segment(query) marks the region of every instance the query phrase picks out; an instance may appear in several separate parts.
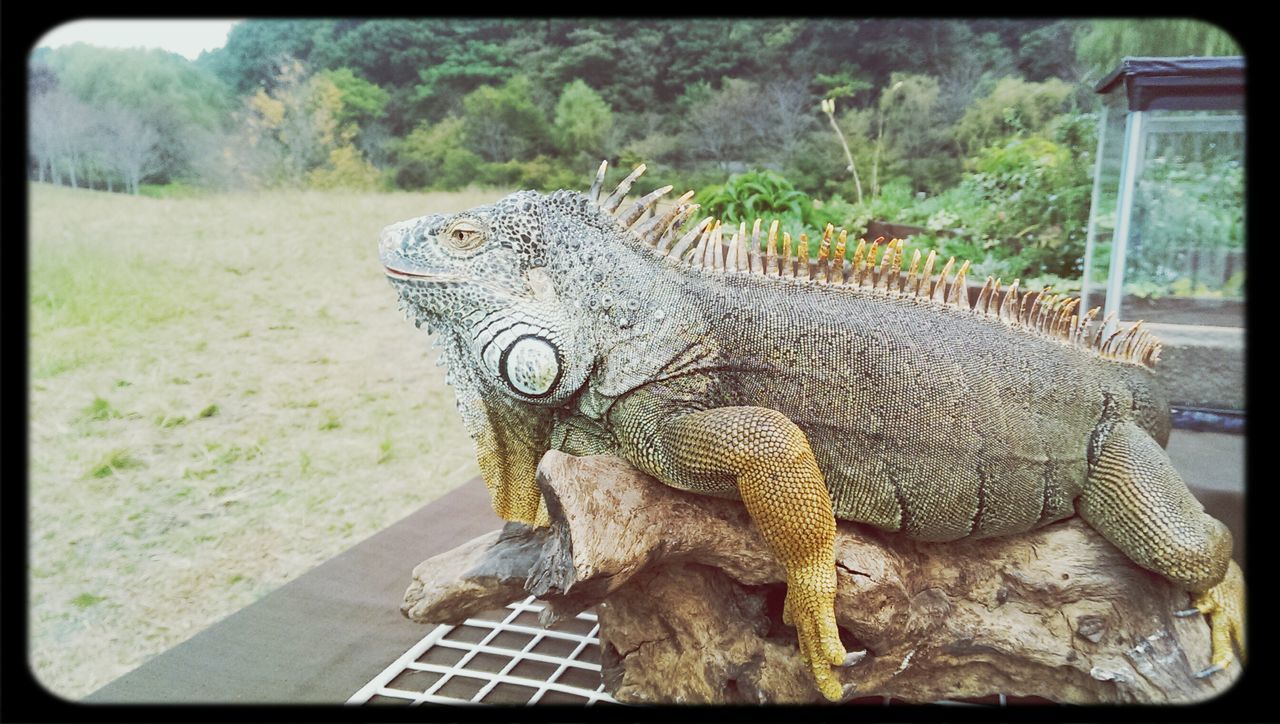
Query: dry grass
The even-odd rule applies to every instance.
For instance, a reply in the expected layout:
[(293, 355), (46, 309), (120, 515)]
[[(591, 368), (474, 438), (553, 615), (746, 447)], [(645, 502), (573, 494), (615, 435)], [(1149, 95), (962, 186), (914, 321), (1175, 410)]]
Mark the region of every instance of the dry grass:
[(429, 211), (461, 209), (496, 198), (499, 193), (350, 195), (312, 192), (286, 192), (187, 199), (149, 199), (32, 185), (30, 259), (30, 662), (39, 679), (54, 693), (77, 699), (269, 592), (477, 474), (470, 447), (425, 336), (402, 318), (375, 256), (380, 226)]

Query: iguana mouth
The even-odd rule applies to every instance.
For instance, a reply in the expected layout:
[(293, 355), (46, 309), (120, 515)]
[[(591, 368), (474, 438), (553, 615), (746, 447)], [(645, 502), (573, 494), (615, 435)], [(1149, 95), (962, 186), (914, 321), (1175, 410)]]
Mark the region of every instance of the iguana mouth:
[(409, 272), (389, 266), (384, 266), (384, 271), (385, 275), (392, 278), (408, 280), (443, 281), (458, 281), (462, 279), (454, 275), (442, 274), (429, 274)]

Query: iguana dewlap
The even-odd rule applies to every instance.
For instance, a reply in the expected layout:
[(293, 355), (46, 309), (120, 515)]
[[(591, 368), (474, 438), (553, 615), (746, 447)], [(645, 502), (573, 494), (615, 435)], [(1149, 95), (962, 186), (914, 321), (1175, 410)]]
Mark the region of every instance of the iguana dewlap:
[(741, 499), (789, 574), (784, 619), (797, 627), (801, 650), (825, 696), (838, 700), (842, 690), (832, 668), (846, 660), (834, 617), (835, 575), (833, 544), (837, 517), (931, 541), (1012, 534), (1078, 514), (1135, 562), (1185, 587), (1213, 627), (1213, 672), (1232, 663), (1232, 640), (1243, 650), (1243, 581), (1226, 527), (1204, 513), (1166, 457), (1168, 407), (1150, 371), (1160, 344), (1137, 325), (1121, 331), (1076, 310), (1077, 299), (1001, 287), (990, 277), (973, 307), (965, 287), (968, 263), (934, 272), (936, 257), (904, 259), (901, 244), (859, 244), (849, 255), (845, 235), (828, 227), (812, 260), (806, 236), (796, 244), (774, 224), (740, 225), (727, 240), (722, 225), (709, 218), (683, 229), (696, 208), (687, 193), (666, 213), (643, 218), (668, 186), (618, 210), (643, 165), (604, 198), (604, 163), (589, 193), (524, 191), (462, 214), (421, 216), (383, 229), (380, 257), (408, 315), (434, 332), (496, 511), (505, 519), (546, 524), (534, 471), (545, 450), (621, 456), (666, 484), (693, 492)]

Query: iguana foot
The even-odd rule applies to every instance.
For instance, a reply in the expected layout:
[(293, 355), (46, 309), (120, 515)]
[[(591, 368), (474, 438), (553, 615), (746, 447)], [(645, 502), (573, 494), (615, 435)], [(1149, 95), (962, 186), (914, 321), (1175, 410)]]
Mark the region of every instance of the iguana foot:
[(843, 687), (832, 668), (845, 666), (850, 658), (852, 664), (862, 658), (847, 654), (840, 640), (834, 609), (835, 578), (834, 570), (821, 570), (821, 566), (797, 569), (789, 572), (787, 591), (783, 611), (783, 623), (796, 626), (801, 657), (809, 668), (819, 691), (830, 701), (840, 701), (843, 697)]
[(1228, 668), (1234, 660), (1232, 642), (1238, 648), (1242, 663), (1245, 658), (1244, 633), (1244, 585), (1242, 572), (1235, 561), (1230, 561), (1226, 575), (1222, 581), (1206, 591), (1192, 595), (1192, 608), (1176, 612), (1177, 616), (1207, 615), (1211, 629), (1211, 665), (1195, 674), (1197, 678), (1203, 678)]

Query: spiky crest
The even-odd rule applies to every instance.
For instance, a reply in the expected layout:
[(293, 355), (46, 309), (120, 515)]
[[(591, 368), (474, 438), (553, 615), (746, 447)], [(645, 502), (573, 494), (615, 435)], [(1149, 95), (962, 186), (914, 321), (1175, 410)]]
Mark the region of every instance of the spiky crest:
[(680, 229), (700, 206), (690, 203), (695, 192), (684, 193), (666, 213), (636, 224), (672, 187), (667, 185), (642, 197), (623, 212), (617, 212), (637, 178), (646, 170), (642, 163), (606, 198), (600, 198), (608, 162), (602, 162), (587, 196), (657, 256), (673, 264), (716, 274), (743, 274), (796, 280), (800, 283), (848, 288), (859, 293), (913, 298), (937, 307), (952, 307), (1001, 322), (1013, 328), (1066, 343), (1106, 359), (1152, 367), (1159, 359), (1162, 344), (1138, 322), (1124, 329), (1115, 324), (1114, 314), (1096, 323), (1097, 307), (1081, 315), (1075, 312), (1081, 300), (1051, 293), (1051, 288), (1019, 294), (1017, 279), (1001, 295), (1000, 280), (988, 276), (975, 304), (970, 307), (966, 276), (971, 264), (966, 259), (952, 278), (955, 257), (948, 259), (936, 278), (932, 275), (938, 257), (936, 251), (930, 251), (919, 274), (920, 252), (916, 250), (904, 275), (903, 240), (893, 239), (882, 245), (883, 236), (870, 243), (860, 240), (847, 261), (847, 231), (828, 224), (822, 233), (816, 258), (809, 259), (809, 237), (802, 233), (793, 248), (792, 235), (783, 231), (779, 250), (779, 221), (773, 219), (762, 239), (761, 219), (754, 220), (749, 235), (743, 221), (726, 240), (720, 220), (706, 216), (681, 235)]

